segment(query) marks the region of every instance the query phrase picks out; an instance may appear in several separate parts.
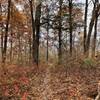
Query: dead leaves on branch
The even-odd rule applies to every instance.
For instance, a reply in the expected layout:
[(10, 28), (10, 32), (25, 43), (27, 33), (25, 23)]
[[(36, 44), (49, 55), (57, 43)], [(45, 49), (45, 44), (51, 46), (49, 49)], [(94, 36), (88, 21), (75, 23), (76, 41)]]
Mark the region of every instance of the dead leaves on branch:
[(11, 18), (12, 23), (16, 23), (14, 24), (19, 23), (24, 24), (26, 21), (27, 20), (25, 15), (22, 13), (18, 11), (16, 11), (12, 13)]

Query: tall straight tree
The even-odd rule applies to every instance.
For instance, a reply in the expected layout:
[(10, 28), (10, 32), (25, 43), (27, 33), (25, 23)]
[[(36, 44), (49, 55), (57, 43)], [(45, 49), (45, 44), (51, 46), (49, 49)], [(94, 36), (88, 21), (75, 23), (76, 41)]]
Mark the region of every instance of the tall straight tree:
[(4, 39), (4, 43), (3, 54), (2, 63), (4, 64), (6, 60), (6, 56), (7, 48), (8, 34), (8, 30), (10, 18), (10, 10), (11, 4), (11, 0), (8, 0), (8, 5), (7, 18), (6, 26)]
[(85, 6), (85, 10), (84, 23), (84, 44), (83, 42), (84, 49), (84, 53), (86, 53), (86, 42), (87, 30), (87, 20), (88, 8), (88, 0), (86, 0)]
[(13, 3), (11, 3), (11, 9), (10, 16), (11, 16), (10, 21), (11, 21), (10, 24), (11, 22), (10, 27), (10, 62), (12, 62), (12, 58), (13, 50), (12, 51), (13, 47), (13, 26), (14, 26), (12, 21), (11, 20), (14, 20), (13, 16), (14, 17), (13, 15), (14, 11), (14, 7), (15, 7)]
[(36, 45), (35, 40), (35, 36), (36, 38), (35, 33), (35, 22), (33, 14), (33, 1), (31, 0), (29, 0), (30, 8), (31, 15), (32, 27), (32, 35), (33, 39), (32, 46), (32, 53), (33, 59), (33, 63), (36, 63), (35, 56), (35, 43)]
[(69, 4), (69, 27), (70, 39), (70, 54), (72, 57), (72, 50), (73, 44), (72, 39), (73, 41), (72, 37), (73, 39), (72, 32), (73, 34), (73, 30), (72, 17), (72, 11), (73, 7), (72, 0), (68, 0)]
[[(99, 15), (97, 10), (95, 13), (96, 21), (95, 19), (94, 32), (93, 42), (92, 51), (92, 57), (96, 56), (95, 55), (96, 48), (96, 44), (97, 32), (97, 27), (98, 21), (98, 17)], [(97, 0), (97, 4), (99, 4), (99, 0)]]
[(46, 60), (48, 61), (49, 52), (48, 49), (48, 44), (49, 40), (48, 42), (49, 32), (49, 9), (47, 5), (47, 49)]
[(63, 0), (59, 0), (59, 7), (60, 5), (59, 10), (59, 27), (58, 32), (59, 42), (58, 55), (58, 62), (61, 63), (62, 61), (61, 62), (62, 58), (62, 6)]
[(36, 63), (38, 66), (39, 60), (39, 46), (40, 32), (40, 25), (41, 11), (41, 2), (37, 5), (36, 10), (35, 20), (36, 30), (36, 47), (35, 48), (36, 54), (35, 58), (36, 56)]
[[(4, 38), (3, 29), (3, 22), (1, 22), (0, 28), (1, 34), (1, 38), (0, 36), (1, 42), (0, 40), (1, 44), (1, 49), (2, 59), (3, 57), (3, 36)], [(2, 7), (0, 2), (0, 16), (2, 16)], [(2, 21), (2, 17), (0, 20), (1, 21)]]

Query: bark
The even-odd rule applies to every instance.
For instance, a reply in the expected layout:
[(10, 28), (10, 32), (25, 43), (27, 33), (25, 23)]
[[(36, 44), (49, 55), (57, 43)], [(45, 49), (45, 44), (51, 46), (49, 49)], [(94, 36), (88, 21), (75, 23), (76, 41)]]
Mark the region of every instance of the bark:
[(62, 58), (62, 15), (61, 17), (62, 13), (62, 6), (63, 0), (59, 0), (59, 6), (60, 4), (59, 13), (59, 27), (58, 32), (59, 42), (58, 55), (58, 63), (61, 64), (62, 60), (61, 62)]
[[(12, 40), (13, 37), (12, 37), (12, 31), (11, 31), (11, 40), (10, 40), (10, 62), (12, 62), (12, 52), (13, 51), (12, 48), (13, 48), (13, 41)], [(12, 29), (11, 29), (12, 30)]]
[(29, 37), (29, 64), (31, 62), (32, 54), (32, 43), (30, 42), (32, 42), (31, 38), (31, 34)]
[(38, 66), (39, 62), (39, 46), (40, 32), (40, 24), (41, 10), (41, 2), (36, 8), (36, 14), (35, 19), (36, 17), (35, 21), (36, 29), (36, 39), (35, 52), (36, 52), (35, 55), (36, 53), (35, 57), (35, 61)]
[(97, 20), (99, 19), (96, 19), (95, 26), (94, 36), (93, 41), (92, 54), (93, 58), (95, 56), (96, 48), (96, 44), (97, 32)]
[(49, 52), (48, 49), (49, 48), (48, 45), (49, 31), (49, 8), (47, 8), (47, 49), (46, 60), (48, 61)]
[(1, 57), (3, 60), (3, 50), (4, 40), (3, 27), (3, 23), (1, 23), (1, 29), (0, 27), (1, 34), (1, 38), (0, 36), (1, 40), (0, 43), (1, 41)]
[(30, 6), (31, 17), (32, 25), (32, 35), (33, 39), (32, 46), (32, 53), (33, 59), (33, 63), (36, 63), (35, 56), (35, 43), (36, 45), (35, 40), (36, 36), (35, 35), (35, 22), (33, 14), (33, 4), (32, 0), (29, 0)]
[(89, 55), (89, 51), (90, 45), (91, 36), (93, 28), (96, 18), (96, 13), (98, 13), (100, 8), (100, 6), (98, 6), (96, 5), (98, 0), (95, 0), (94, 7), (93, 9), (91, 21), (90, 21), (88, 34), (86, 44), (86, 49), (87, 57)]
[(84, 44), (83, 42), (84, 46), (84, 53), (86, 53), (86, 43), (87, 31), (87, 20), (88, 8), (88, 0), (86, 0), (85, 8), (85, 12), (84, 23)]
[[(95, 22), (94, 31), (93, 43), (92, 50), (92, 57), (96, 56), (95, 55), (96, 49), (96, 42), (97, 34), (97, 30), (98, 18), (98, 12), (96, 10), (95, 14), (96, 18)], [(97, 0), (97, 2), (98, 2), (98, 1)]]
[(72, 0), (69, 0), (69, 27), (70, 39), (70, 54), (72, 57), (72, 50), (73, 44), (72, 46), (73, 42), (72, 43), (73, 38), (72, 40), (73, 36), (72, 35), (73, 31), (72, 18), (72, 11), (73, 7)]
[[(0, 27), (1, 35), (0, 39), (1, 37), (1, 58), (3, 58), (3, 39), (4, 41), (3, 36), (4, 38), (3, 31), (3, 23), (1, 21), (0, 25), (1, 23)], [(1, 2), (0, 5), (0, 14), (2, 17), (2, 11)]]
[[(22, 62), (21, 57), (22, 59), (22, 55), (21, 44), (21, 37), (20, 30), (18, 30), (18, 50), (19, 48), (18, 53), (18, 64), (21, 64)], [(20, 29), (20, 28), (21, 27), (17, 28)]]
[(5, 63), (6, 59), (7, 46), (8, 36), (8, 29), (10, 18), (10, 10), (11, 4), (11, 0), (8, 0), (8, 9), (7, 18), (6, 27), (5, 31), (4, 42), (3, 55), (2, 63)]

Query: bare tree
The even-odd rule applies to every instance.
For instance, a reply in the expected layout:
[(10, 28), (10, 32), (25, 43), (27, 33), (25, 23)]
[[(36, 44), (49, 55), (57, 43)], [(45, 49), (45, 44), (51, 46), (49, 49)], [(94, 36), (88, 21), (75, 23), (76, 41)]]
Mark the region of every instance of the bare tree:
[(89, 29), (87, 37), (86, 46), (86, 51), (88, 56), (89, 52), (90, 44), (91, 36), (94, 24), (96, 20), (96, 12), (98, 14), (100, 9), (100, 5), (98, 5), (98, 0), (95, 0), (93, 9), (92, 14), (91, 20), (89, 25)]
[(33, 35), (32, 33), (33, 40), (32, 45), (32, 53), (33, 59), (33, 63), (36, 63), (35, 58), (35, 36), (36, 38), (35, 33), (35, 22), (33, 14), (33, 1), (31, 0), (29, 0), (30, 7), (31, 15), (32, 27), (32, 31)]
[(96, 17), (94, 29), (94, 35), (93, 40), (92, 53), (93, 58), (95, 56), (96, 46), (97, 33), (97, 28), (98, 20), (98, 16), (96, 12)]
[(72, 0), (68, 0), (69, 2), (69, 27), (70, 39), (70, 53), (72, 56), (72, 50), (73, 44), (72, 40), (74, 39), (72, 39), (73, 35), (72, 37), (73, 30), (72, 17), (72, 11), (73, 7)]
[(48, 44), (49, 40), (48, 42), (49, 34), (49, 9), (47, 5), (47, 49), (46, 60), (48, 61), (49, 52), (48, 49)]
[[(7, 47), (8, 35), (8, 30), (10, 18), (10, 10), (11, 4), (11, 0), (8, 0), (8, 6), (7, 19), (6, 26), (4, 39), (4, 43), (3, 54), (2, 63), (5, 64), (6, 59)], [(4, 67), (4, 66), (3, 65), (3, 67)]]
[(87, 30), (87, 20), (88, 8), (88, 0), (86, 0), (85, 6), (85, 10), (84, 23), (84, 44), (83, 42), (84, 46), (84, 53), (86, 53), (86, 42)]
[(59, 10), (59, 27), (58, 31), (59, 43), (58, 56), (59, 63), (63, 62), (61, 61), (62, 59), (62, 6), (63, 0), (59, 0), (59, 7), (60, 5)]
[(36, 28), (36, 48), (35, 46), (36, 54), (36, 63), (38, 66), (39, 60), (39, 46), (40, 32), (40, 25), (41, 11), (41, 2), (36, 8), (35, 22)]

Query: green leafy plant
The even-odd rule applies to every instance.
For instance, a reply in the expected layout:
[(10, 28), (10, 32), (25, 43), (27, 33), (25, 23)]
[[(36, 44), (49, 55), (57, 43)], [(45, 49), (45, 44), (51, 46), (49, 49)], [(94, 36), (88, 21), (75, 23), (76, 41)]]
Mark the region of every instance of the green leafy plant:
[(85, 60), (83, 61), (85, 65), (89, 66), (93, 66), (94, 65), (94, 61), (90, 58), (85, 58), (87, 59), (83, 59)]

